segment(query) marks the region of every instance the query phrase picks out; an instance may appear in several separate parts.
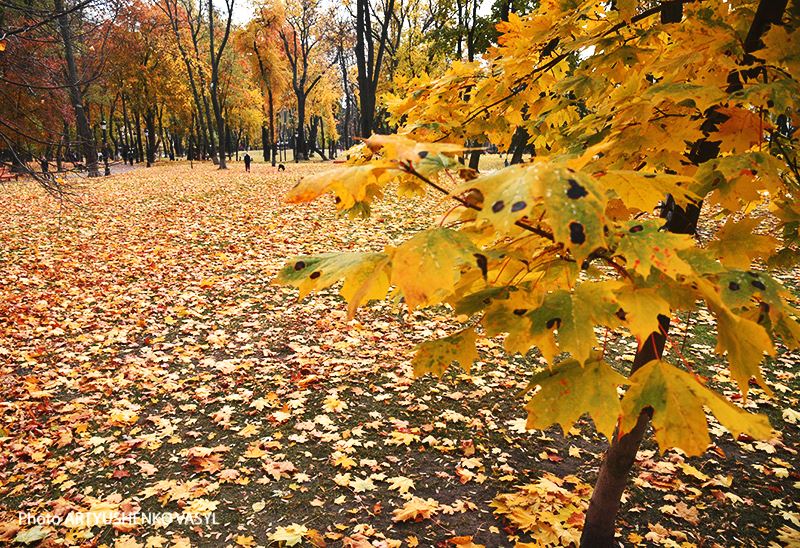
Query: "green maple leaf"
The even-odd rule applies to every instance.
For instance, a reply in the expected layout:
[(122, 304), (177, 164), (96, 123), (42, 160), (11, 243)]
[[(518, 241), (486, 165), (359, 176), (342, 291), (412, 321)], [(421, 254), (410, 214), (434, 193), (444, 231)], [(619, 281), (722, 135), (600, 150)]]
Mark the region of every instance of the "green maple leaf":
[(615, 233), (618, 243), (616, 254), (623, 257), (628, 267), (644, 277), (649, 275), (651, 268), (655, 268), (674, 279), (679, 275), (688, 275), (692, 273), (692, 267), (679, 256), (679, 250), (695, 247), (691, 236), (660, 231), (663, 221), (650, 221), (630, 221), (619, 225), (620, 229)]
[(606, 246), (605, 235), (605, 210), (606, 200), (596, 181), (588, 175), (563, 168), (556, 168), (543, 173), (544, 189), (544, 203), (546, 210), (545, 218), (552, 229), (555, 241), (564, 245), (571, 253), (579, 264), (595, 249)]
[(539, 385), (541, 389), (533, 396), (526, 406), (528, 413), (527, 427), (543, 429), (555, 423), (559, 424), (565, 434), (580, 416), (587, 412), (592, 418), (599, 432), (611, 439), (621, 410), (617, 387), (627, 383), (627, 378), (614, 371), (597, 353), (582, 365), (579, 361), (572, 359), (565, 360), (552, 368), (536, 374), (530, 381), (529, 388)]
[(417, 347), (417, 351), (412, 361), (415, 378), (430, 373), (440, 378), (453, 361), (458, 362), (464, 371), (469, 372), (472, 364), (478, 357), (476, 346), (476, 334), (473, 328), (469, 328), (441, 339), (423, 342)]
[(689, 456), (701, 455), (710, 443), (704, 406), (708, 408), (716, 417), (735, 437), (744, 432), (757, 439), (765, 439), (771, 437), (771, 428), (767, 416), (751, 414), (736, 406), (720, 395), (703, 385), (696, 376), (657, 359), (648, 363), (634, 373), (629, 379), (630, 385), (622, 401), (622, 419), (620, 423), (620, 435), (628, 432), (634, 427), (642, 410), (649, 407), (653, 412), (652, 418), (655, 437), (661, 452), (673, 447), (681, 448)]
[(318, 291), (327, 287), (342, 279), (344, 283), (340, 292), (348, 302), (348, 307), (351, 318), (359, 305), (369, 300), (384, 298), (389, 288), (389, 256), (383, 253), (330, 253), (310, 256), (298, 256), (289, 261), (278, 274), (273, 283), (292, 285), (299, 288), (299, 298), (301, 299), (313, 291)]
[(594, 346), (597, 342), (594, 330), (595, 325), (615, 326), (619, 323), (616, 314), (618, 306), (613, 290), (618, 283), (610, 282), (584, 282), (572, 293), (565, 290), (559, 290), (547, 294), (539, 307), (525, 314), (530, 324), (529, 335), (548, 360), (553, 361), (555, 345), (548, 342), (553, 339), (554, 330), (558, 332), (558, 348), (563, 352), (568, 352), (580, 362), (588, 359)]

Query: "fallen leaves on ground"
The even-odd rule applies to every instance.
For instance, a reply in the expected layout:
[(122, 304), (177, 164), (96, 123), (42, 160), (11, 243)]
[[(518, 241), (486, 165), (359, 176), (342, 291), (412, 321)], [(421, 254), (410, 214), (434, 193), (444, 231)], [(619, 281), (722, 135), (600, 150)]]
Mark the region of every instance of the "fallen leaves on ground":
[[(499, 340), (479, 340), (470, 375), (450, 367), (441, 378), (412, 379), (413, 348), (422, 341), (446, 338), (461, 329), (436, 308), (410, 312), (399, 303), (377, 302), (351, 318), (335, 286), (298, 303), (296, 290), (270, 284), (287, 257), (332, 251), (379, 252), (432, 225), (431, 220), (449, 207), (433, 197), (375, 204), (370, 220), (337, 219), (331, 204), (285, 205), (283, 197), (301, 175), (325, 168), (314, 164), (290, 166), (280, 174), (259, 163), (246, 175), (235, 162), (227, 173), (207, 165), (175, 163), (84, 182), (78, 206), (61, 206), (25, 181), (3, 187), (0, 222), (0, 542), (98, 543), (113, 546), (258, 546), (272, 542), (340, 546), (502, 546), (532, 542), (546, 522), (555, 538), (573, 538), (605, 443), (586, 416), (580, 418), (563, 438), (559, 429), (526, 431), (525, 401), (512, 399), (544, 365), (540, 355), (506, 357)], [(658, 457), (651, 443), (640, 452), (619, 533), (643, 543), (733, 544), (744, 537), (761, 546), (797, 538), (797, 421), (795, 394), (797, 357), (781, 350), (765, 369), (775, 400), (753, 386), (746, 406), (768, 412), (781, 437), (765, 442), (733, 438), (711, 417), (712, 449), (702, 457), (689, 459), (675, 451)], [(713, 354), (708, 318), (698, 315), (683, 353), (712, 381), (732, 394), (737, 390)], [(74, 526), (19, 523), (18, 510), (34, 515), (85, 516), (167, 514), (174, 520), (162, 526), (139, 522)], [(614, 333), (597, 335), (607, 338), (606, 360), (624, 371), (636, 343)], [(676, 334), (687, 327), (678, 317)]]

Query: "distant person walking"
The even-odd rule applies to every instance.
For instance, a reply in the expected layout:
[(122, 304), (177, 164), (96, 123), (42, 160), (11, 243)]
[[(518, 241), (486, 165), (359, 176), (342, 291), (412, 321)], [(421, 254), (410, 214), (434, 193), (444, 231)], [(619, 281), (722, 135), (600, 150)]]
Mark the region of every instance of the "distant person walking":
[(248, 152), (244, 156), (244, 160), (245, 168), (246, 172), (250, 172), (251, 161), (252, 159)]

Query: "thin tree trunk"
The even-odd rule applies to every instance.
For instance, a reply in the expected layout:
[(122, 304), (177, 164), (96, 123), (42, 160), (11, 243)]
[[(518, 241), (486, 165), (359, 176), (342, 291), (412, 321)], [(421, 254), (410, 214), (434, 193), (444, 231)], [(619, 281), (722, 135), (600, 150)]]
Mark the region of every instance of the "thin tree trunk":
[(298, 163), (301, 156), (304, 160), (308, 160), (308, 156), (306, 146), (305, 117), (305, 108), (306, 98), (304, 94), (300, 93), (297, 96), (298, 109), (297, 118), (297, 129), (295, 141), (295, 163)]
[(268, 95), (268, 107), (269, 129), (269, 139), (272, 153), (271, 156), (271, 164), (274, 168), (276, 164), (276, 158), (277, 148), (275, 136), (274, 107), (274, 99), (271, 87), (267, 87)]
[(136, 130), (136, 139), (137, 159), (137, 163), (141, 163), (144, 159), (144, 150), (142, 142), (141, 119), (138, 111), (134, 110), (134, 118)]

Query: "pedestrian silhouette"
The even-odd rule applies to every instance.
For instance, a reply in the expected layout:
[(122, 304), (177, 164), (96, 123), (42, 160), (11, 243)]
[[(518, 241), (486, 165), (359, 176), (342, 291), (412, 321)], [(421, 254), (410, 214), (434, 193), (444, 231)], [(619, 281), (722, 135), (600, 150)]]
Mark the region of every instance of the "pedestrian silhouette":
[(250, 172), (251, 158), (248, 152), (244, 156), (244, 160), (245, 168), (246, 172)]

